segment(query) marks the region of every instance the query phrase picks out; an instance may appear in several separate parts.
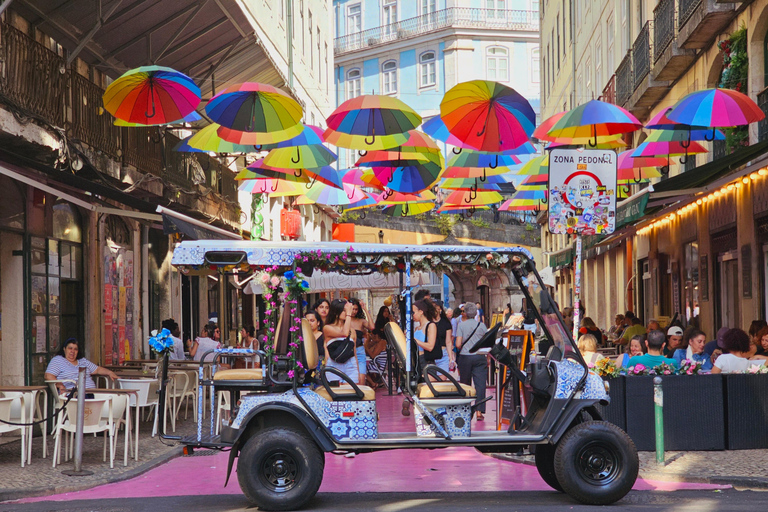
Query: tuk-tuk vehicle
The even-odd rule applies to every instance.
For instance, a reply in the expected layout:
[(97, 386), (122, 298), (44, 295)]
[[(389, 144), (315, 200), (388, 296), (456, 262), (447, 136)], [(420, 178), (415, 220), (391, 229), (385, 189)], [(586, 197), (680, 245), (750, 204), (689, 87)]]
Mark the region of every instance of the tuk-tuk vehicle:
[[(197, 435), (177, 439), (188, 448), (230, 449), (226, 486), (236, 457), (238, 482), (246, 497), (263, 510), (293, 510), (302, 508), (318, 492), (323, 476), (325, 452), (341, 450), (357, 454), (391, 449), (473, 447), (484, 453), (508, 453), (530, 445), (539, 473), (549, 486), (585, 504), (610, 504), (624, 497), (636, 482), (639, 466), (637, 451), (630, 437), (618, 427), (602, 420), (596, 406), (609, 404), (608, 385), (587, 367), (536, 269), (531, 253), (523, 248), (506, 247), (434, 246), (291, 242), (183, 241), (174, 250), (172, 264), (187, 274), (237, 273), (239, 280), (249, 276), (266, 287), (268, 331), (276, 343), (282, 331), (290, 336), (289, 345), (271, 344), (258, 352), (262, 368), (218, 370), (207, 378), (200, 363)], [(411, 271), (422, 270), (442, 273), (457, 269), (495, 268), (509, 272), (534, 310), (548, 352), (515, 355), (496, 339), (498, 324), (472, 350), (486, 350), (501, 365), (509, 369), (508, 386), (515, 382), (529, 390), (530, 400), (524, 414), (518, 413), (507, 431), (471, 431), (471, 418), (477, 406), (474, 387), (457, 382), (453, 376), (434, 365), (419, 369), (416, 344), (411, 342)], [(414, 432), (379, 432), (375, 393), (370, 387), (359, 385), (336, 368), (319, 368), (317, 347), (302, 310), (303, 276), (319, 271), (350, 275), (393, 274), (400, 278), (405, 309), (403, 327), (391, 321), (385, 328), (386, 339), (401, 371), (398, 385), (414, 407)], [(220, 423), (221, 435), (216, 435), (212, 401), (210, 430), (204, 432), (202, 398), (208, 387), (230, 394), (231, 418)], [(228, 348), (214, 351), (214, 363), (223, 357), (253, 356), (254, 350)], [(281, 291), (286, 299), (282, 318), (276, 300)], [(328, 381), (331, 373), (338, 375), (342, 383)]]

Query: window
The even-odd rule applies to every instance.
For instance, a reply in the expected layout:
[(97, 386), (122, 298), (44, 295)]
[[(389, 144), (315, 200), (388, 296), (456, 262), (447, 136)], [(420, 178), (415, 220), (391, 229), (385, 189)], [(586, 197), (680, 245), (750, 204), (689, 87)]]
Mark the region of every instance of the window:
[(329, 93), (330, 75), (329, 77), (330, 70), (328, 56), (328, 45), (326, 42), (324, 45), (325, 64), (326, 82), (326, 94), (330, 94)]
[(285, 16), (285, 0), (280, 0), (279, 5), (279, 13), (281, 21)]
[(397, 13), (397, 0), (383, 0), (382, 11), (382, 25), (384, 26), (385, 34), (390, 35), (396, 33)]
[(587, 56), (585, 63), (585, 90), (585, 94), (579, 103), (583, 103), (589, 100), (593, 97), (592, 90), (592, 83), (591, 58)]
[(595, 87), (600, 88), (604, 84), (604, 80), (602, 76), (602, 55), (601, 38), (598, 33), (597, 39), (595, 43), (594, 53), (595, 75)]
[(692, 242), (684, 245), (684, 256), (685, 260), (684, 275), (684, 290), (686, 323), (690, 323), (691, 320), (699, 315), (699, 254), (697, 242)]
[(385, 62), (382, 66), (382, 88), (383, 94), (393, 94), (397, 92), (397, 63), (393, 60)]
[(351, 99), (357, 97), (361, 95), (361, 72), (359, 68), (354, 68), (356, 69), (349, 70), (347, 74), (347, 99)]
[(310, 71), (314, 70), (314, 56), (313, 49), (314, 51), (312, 22), (313, 20), (312, 12), (310, 10), (308, 13), (308, 22), (309, 44), (310, 64)]
[(492, 47), (487, 49), (486, 58), (486, 74), (487, 80), (496, 81), (509, 81), (509, 72), (508, 74), (509, 64), (508, 51), (506, 48), (498, 47)]
[(489, 18), (495, 18), (504, 19), (505, 15), (506, 4), (506, 0), (486, 0), (487, 16)]
[(556, 43), (557, 41), (556, 49), (558, 61), (558, 71), (560, 67), (560, 50), (561, 46), (560, 43), (561, 39), (560, 28), (560, 16), (558, 13), (556, 20), (556, 24), (555, 28), (556, 30)]
[(535, 12), (538, 14), (540, 10), (540, 1), (538, 0), (531, 0), (530, 3), (530, 10)]
[(347, 10), (347, 27), (346, 34), (352, 34), (357, 33), (361, 31), (361, 4), (356, 4), (354, 5), (350, 5)]
[(540, 83), (540, 52), (539, 48), (534, 48), (531, 52), (531, 81), (534, 83)]
[(621, 7), (620, 13), (621, 25), (621, 54), (625, 53), (629, 48), (629, 38), (627, 28), (627, 11), (628, 9), (626, 0), (622, 0), (619, 2)]
[(421, 54), (419, 58), (420, 70), (420, 87), (428, 87), (436, 85), (436, 54), (432, 50)]
[(562, 21), (563, 43), (563, 54), (565, 59), (567, 43), (568, 39), (567, 37), (566, 16), (566, 5), (565, 0), (562, 0)]
[(607, 57), (606, 64), (609, 75), (615, 73), (614, 56), (614, 48), (615, 28), (613, 12), (611, 13), (606, 22), (606, 43)]
[(421, 14), (426, 15), (431, 14), (436, 12), (436, 0), (421, 0)]
[(321, 33), (319, 27), (316, 29), (317, 41), (316, 45), (317, 49), (317, 56), (318, 70), (318, 74), (320, 85), (322, 85), (322, 70), (321, 47)]

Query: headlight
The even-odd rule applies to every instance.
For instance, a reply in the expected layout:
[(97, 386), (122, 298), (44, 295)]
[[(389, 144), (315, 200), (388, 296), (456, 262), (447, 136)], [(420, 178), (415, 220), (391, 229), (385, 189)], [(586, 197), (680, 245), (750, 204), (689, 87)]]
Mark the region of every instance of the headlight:
[(604, 379), (604, 384), (605, 390), (607, 394), (610, 394), (610, 385), (609, 381), (605, 380)]

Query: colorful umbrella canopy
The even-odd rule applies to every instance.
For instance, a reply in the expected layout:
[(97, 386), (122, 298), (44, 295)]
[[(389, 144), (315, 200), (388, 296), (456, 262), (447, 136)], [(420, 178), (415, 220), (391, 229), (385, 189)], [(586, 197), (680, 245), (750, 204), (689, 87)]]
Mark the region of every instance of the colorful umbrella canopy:
[(444, 204), (461, 205), (487, 205), (503, 201), (502, 200), (502, 196), (496, 191), (489, 191), (479, 190), (475, 191), (467, 190), (457, 190), (453, 192), (445, 199)]
[(329, 165), (337, 160), (337, 155), (332, 151), (321, 144), (312, 144), (308, 145), (301, 145), (293, 147), (277, 148), (271, 150), (264, 159), (265, 163), (270, 166), (295, 169), (308, 168), (315, 168)]
[(331, 206), (346, 205), (363, 200), (367, 197), (363, 191), (353, 185), (343, 184), (343, 190), (320, 183), (315, 183), (309, 189), (304, 191), (304, 195), (317, 203)]
[(187, 145), (191, 148), (198, 150), (207, 152), (226, 153), (253, 153), (259, 151), (251, 145), (236, 144), (226, 141), (219, 137), (217, 132), (219, 125), (215, 124), (211, 124), (201, 129), (194, 135), (187, 139)]
[(760, 121), (765, 118), (765, 115), (755, 102), (742, 93), (729, 89), (705, 89), (688, 94), (676, 103), (670, 111), (665, 114), (667, 118), (676, 122), (693, 126), (709, 127), (714, 128), (740, 126)]
[(440, 187), (444, 189), (468, 189), (472, 188), (477, 189), (499, 190), (498, 184), (502, 184), (510, 182), (506, 175), (500, 175), (496, 176), (490, 176), (486, 177), (486, 181), (482, 182), (479, 178), (446, 178), (441, 181)]
[(673, 121), (667, 117), (667, 113), (672, 110), (672, 107), (668, 107), (663, 109), (649, 120), (646, 124), (644, 128), (651, 129), (678, 130), (683, 129), (707, 129), (710, 127), (704, 126), (692, 126)]
[(542, 205), (541, 201), (533, 201), (517, 199), (514, 197), (507, 200), (498, 207), (499, 211), (537, 211), (541, 209)]
[(651, 134), (655, 136), (654, 141), (676, 141), (684, 144), (692, 140), (700, 141), (725, 140), (725, 136), (722, 131), (715, 129), (708, 130), (696, 129), (691, 130), (687, 129), (665, 129), (663, 130), (653, 130)]
[(298, 176), (291, 174), (287, 174), (271, 169), (250, 169), (246, 168), (239, 171), (234, 180), (270, 179), (283, 180), (294, 183), (299, 183), (308, 184), (312, 181), (310, 176), (303, 173)]
[(396, 191), (385, 189), (383, 193), (376, 197), (379, 204), (383, 205), (402, 204), (410, 202), (431, 201), (436, 199), (435, 195), (430, 190), (425, 190), (418, 194), (413, 194), (401, 193)]
[(255, 194), (261, 194), (265, 193), (270, 195), (270, 197), (297, 196), (303, 194), (306, 189), (303, 184), (289, 182), (285, 180), (269, 179), (252, 179), (250, 180), (244, 180), (238, 188), (238, 190), (248, 192)]
[(422, 214), (432, 210), (436, 204), (430, 201), (422, 201), (420, 202), (416, 202), (392, 205), (384, 207), (382, 211), (383, 214), (391, 217), (406, 216), (412, 216)]
[(527, 142), (535, 127), (535, 112), (527, 100), (513, 89), (497, 82), (477, 80), (457, 84), (446, 92), (440, 106), (440, 116), (450, 133), (466, 144), (482, 151), (499, 152), (518, 147)]
[(113, 122), (114, 126), (129, 127), (161, 126), (170, 125), (189, 123), (193, 123), (202, 120), (202, 118), (195, 110), (183, 118), (167, 123), (152, 124), (148, 124), (133, 123), (120, 119), (116, 119), (114, 123)]
[(548, 175), (549, 171), (549, 155), (545, 153), (545, 155), (532, 159), (524, 164), (517, 172), (518, 175)]
[(192, 136), (189, 136), (179, 141), (173, 148), (173, 151), (180, 152), (207, 152), (203, 150), (191, 147), (188, 143)]
[(261, 151), (270, 146), (274, 146), (278, 143), (292, 139), (300, 135), (303, 131), (303, 127), (300, 123), (284, 130), (269, 132), (246, 132), (234, 130), (220, 125), (217, 131), (218, 136), (226, 141), (238, 144), (253, 145), (257, 151)]
[(267, 133), (283, 131), (299, 124), (303, 115), (303, 110), (299, 103), (283, 91), (270, 85), (250, 82), (246, 82), (230, 86), (214, 96), (208, 103), (206, 107), (206, 113), (213, 122), (236, 131), (254, 133)]
[(443, 169), (443, 158), (441, 153), (434, 154), (428, 153), (429, 161), (421, 164), (397, 167), (385, 166), (372, 168), (374, 175), (378, 181), (393, 190), (406, 193), (415, 193), (433, 186), (438, 180)]
[(628, 150), (618, 154), (617, 165), (617, 181), (621, 183), (627, 183), (631, 182), (638, 183), (649, 180), (651, 178), (660, 177), (661, 173), (656, 168), (668, 165), (668, 159), (659, 157), (644, 157), (634, 158), (631, 156), (632, 150)]
[(325, 140), (337, 146), (355, 149), (387, 149), (401, 144), (407, 141), (409, 137), (406, 132), (414, 129), (421, 124), (421, 116), (399, 99), (393, 97), (381, 95), (362, 95), (343, 102), (327, 119), (328, 128), (324, 134)]
[(337, 170), (330, 166), (326, 166), (309, 169), (297, 169), (274, 167), (267, 165), (266, 158), (255, 162), (249, 165), (247, 169), (256, 171), (265, 170), (269, 170), (286, 175), (291, 175), (297, 177), (306, 176), (313, 184), (315, 181), (341, 189), (342, 187), (341, 174)]
[[(588, 145), (592, 137), (569, 138), (565, 137), (551, 137), (547, 132), (568, 112), (564, 111), (556, 114), (550, 117), (544, 121), (534, 130), (533, 137), (539, 140), (553, 142), (557, 139), (557, 143), (549, 144), (549, 148), (559, 147), (557, 145), (578, 146)], [(624, 147), (628, 145), (621, 140), (621, 134), (613, 135), (597, 136), (597, 149), (612, 149), (618, 147)]]
[(127, 122), (148, 125), (166, 124), (182, 119), (194, 111), (200, 103), (200, 90), (191, 78), (173, 69), (159, 66), (144, 66), (128, 71), (108, 86), (103, 96), (104, 108), (117, 118)]
[(394, 150), (373, 150), (367, 152), (359, 158), (355, 165), (359, 167), (392, 166), (398, 166), (413, 165), (430, 161), (424, 152), (413, 151), (405, 152)]
[(519, 188), (535, 186), (540, 187), (547, 187), (549, 179), (547, 173), (542, 175), (531, 175), (526, 177), (520, 184)]
[(498, 167), (494, 168), (484, 167), (460, 167), (454, 166), (452, 167), (447, 167), (440, 177), (445, 178), (478, 178), (484, 181), (490, 176), (496, 176), (513, 172), (507, 167)]
[(558, 142), (551, 142), (547, 147), (548, 149), (563, 148), (561, 149), (576, 148), (587, 146), (591, 149), (614, 149), (627, 147), (628, 145), (620, 135), (613, 136), (597, 137), (597, 144), (593, 146), (591, 145), (592, 139), (588, 138), (557, 138)]
[(668, 156), (680, 156), (689, 154), (706, 153), (707, 149), (697, 142), (692, 140), (689, 144), (679, 141), (668, 141), (658, 140), (661, 136), (662, 130), (654, 130), (645, 141), (638, 146), (631, 154), (632, 158), (643, 157)]
[(445, 214), (462, 214), (468, 210), (472, 212), (479, 210), (488, 210), (491, 208), (486, 205), (461, 205), (443, 204), (437, 211), (438, 213)]
[(423, 131), (435, 139), (458, 148), (466, 148), (475, 149), (458, 139), (456, 136), (452, 135), (439, 115), (438, 115), (425, 122), (422, 126)]
[(525, 200), (546, 202), (548, 194), (548, 192), (546, 189), (538, 188), (532, 188), (530, 189), (521, 189), (517, 191), (513, 197), (520, 200)]
[(452, 156), (448, 163), (449, 166), (466, 167), (486, 167), (495, 168), (499, 166), (507, 167), (521, 163), (520, 159), (514, 155), (507, 155), (496, 153), (481, 152), (467, 149), (456, 155)]
[(615, 105), (597, 100), (592, 100), (565, 113), (552, 127), (547, 133), (551, 137), (555, 138), (555, 142), (560, 142), (561, 137), (569, 139), (587, 139), (590, 146), (594, 146), (599, 143), (598, 137), (633, 132), (642, 127), (641, 123), (630, 113), (624, 109)]
[(365, 198), (358, 201), (352, 202), (345, 206), (345, 210), (349, 211), (372, 207), (378, 204), (376, 198), (372, 195), (364, 191), (363, 190), (363, 194), (365, 194)]

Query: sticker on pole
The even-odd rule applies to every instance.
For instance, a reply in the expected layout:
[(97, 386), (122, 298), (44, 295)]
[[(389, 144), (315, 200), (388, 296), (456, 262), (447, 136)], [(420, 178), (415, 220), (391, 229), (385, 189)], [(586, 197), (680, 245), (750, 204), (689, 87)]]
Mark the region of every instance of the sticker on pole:
[(611, 150), (554, 149), (549, 152), (549, 231), (554, 234), (569, 234), (592, 235), (609, 234), (614, 232), (616, 223), (616, 194), (617, 154)]

